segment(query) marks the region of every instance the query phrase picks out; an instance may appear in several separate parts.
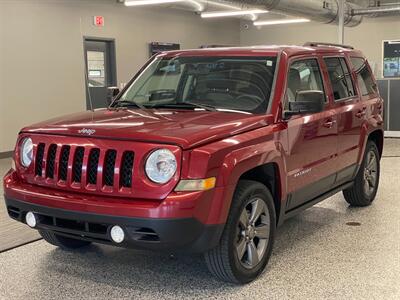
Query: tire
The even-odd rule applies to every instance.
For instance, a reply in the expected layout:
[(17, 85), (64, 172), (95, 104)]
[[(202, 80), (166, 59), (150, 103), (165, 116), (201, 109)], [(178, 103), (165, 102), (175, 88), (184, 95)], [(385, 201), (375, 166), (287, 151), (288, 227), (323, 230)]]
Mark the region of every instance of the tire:
[(81, 248), (87, 246), (91, 244), (91, 242), (74, 239), (58, 235), (51, 231), (43, 230), (39, 230), (39, 233), (45, 241), (53, 245), (61, 248), (65, 250), (68, 250)]
[[(369, 206), (375, 199), (379, 184), (380, 172), (380, 157), (378, 149), (375, 143), (371, 141), (368, 141), (366, 147), (364, 155), (363, 161), (357, 174), (352, 187), (344, 190), (343, 193), (345, 199), (351, 206), (360, 207)], [(375, 160), (375, 165), (370, 161), (372, 156)], [(367, 184), (371, 188), (367, 189)]]
[[(272, 251), (276, 227), (276, 218), (273, 198), (267, 187), (258, 182), (247, 180), (240, 180), (234, 194), (228, 218), (219, 245), (215, 248), (205, 253), (205, 261), (211, 273), (219, 279), (230, 283), (241, 284), (249, 283), (258, 277), (264, 270), (268, 262)], [(259, 206), (263, 211), (258, 219), (254, 217)], [(245, 226), (242, 224), (249, 224), (256, 220), (255, 226)]]

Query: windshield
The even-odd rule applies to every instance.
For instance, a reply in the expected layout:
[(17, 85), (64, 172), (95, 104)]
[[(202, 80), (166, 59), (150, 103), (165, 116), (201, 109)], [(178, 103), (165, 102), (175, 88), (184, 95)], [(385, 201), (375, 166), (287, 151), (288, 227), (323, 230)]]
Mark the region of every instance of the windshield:
[(233, 110), (251, 113), (265, 113), (267, 109), (270, 98), (276, 63), (276, 57), (164, 57), (153, 60), (147, 67), (134, 81), (117, 101), (112, 105), (117, 106), (136, 106), (148, 108), (168, 108), (225, 110)]

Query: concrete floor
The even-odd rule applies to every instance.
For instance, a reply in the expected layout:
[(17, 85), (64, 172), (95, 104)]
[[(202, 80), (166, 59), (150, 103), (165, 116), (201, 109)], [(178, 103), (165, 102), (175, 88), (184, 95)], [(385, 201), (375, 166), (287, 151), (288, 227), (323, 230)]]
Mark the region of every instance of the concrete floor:
[[(92, 246), (86, 251), (64, 252), (42, 241), (32, 243), (0, 254), (0, 299), (45, 298), (89, 298), (180, 299), (184, 298), (255, 299), (400, 299), (400, 186), (399, 182), (400, 158), (400, 140), (387, 139), (382, 166), (381, 182), (376, 201), (368, 208), (350, 208), (340, 193), (291, 219), (279, 228), (273, 254), (266, 272), (256, 282), (240, 287), (219, 282), (210, 276), (200, 256), (181, 256), (171, 259), (167, 253), (163, 254), (115, 248), (107, 246)], [(346, 222), (359, 222), (362, 226), (347, 226)]]

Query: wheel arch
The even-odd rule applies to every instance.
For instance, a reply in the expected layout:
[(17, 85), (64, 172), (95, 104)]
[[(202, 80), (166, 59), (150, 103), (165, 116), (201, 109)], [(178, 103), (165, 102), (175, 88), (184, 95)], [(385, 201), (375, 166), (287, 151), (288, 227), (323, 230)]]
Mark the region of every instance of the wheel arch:
[(239, 177), (238, 182), (241, 180), (250, 180), (258, 182), (264, 185), (268, 188), (272, 195), (274, 201), (276, 216), (276, 220), (278, 224), (280, 214), (281, 206), (281, 189), (280, 172), (278, 164), (274, 162), (270, 162), (265, 164), (260, 165), (246, 171)]
[(378, 129), (373, 131), (368, 135), (368, 141), (373, 141), (376, 145), (377, 146), (380, 157), (382, 157), (384, 140), (384, 135), (382, 130)]

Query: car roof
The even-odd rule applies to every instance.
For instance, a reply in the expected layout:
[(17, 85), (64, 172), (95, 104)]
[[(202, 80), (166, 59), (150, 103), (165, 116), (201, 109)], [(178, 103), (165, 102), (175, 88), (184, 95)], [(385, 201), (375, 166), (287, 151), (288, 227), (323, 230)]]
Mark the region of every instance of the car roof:
[(163, 52), (158, 55), (169, 57), (178, 56), (247, 56), (276, 56), (284, 52), (288, 57), (298, 55), (311, 54), (309, 55), (317, 54), (340, 53), (349, 53), (353, 55), (363, 56), (361, 52), (358, 50), (353, 49), (346, 46), (341, 47), (337, 45), (298, 46), (296, 45), (261, 45), (257, 46), (237, 47), (228, 47), (208, 48), (198, 49), (178, 50)]

